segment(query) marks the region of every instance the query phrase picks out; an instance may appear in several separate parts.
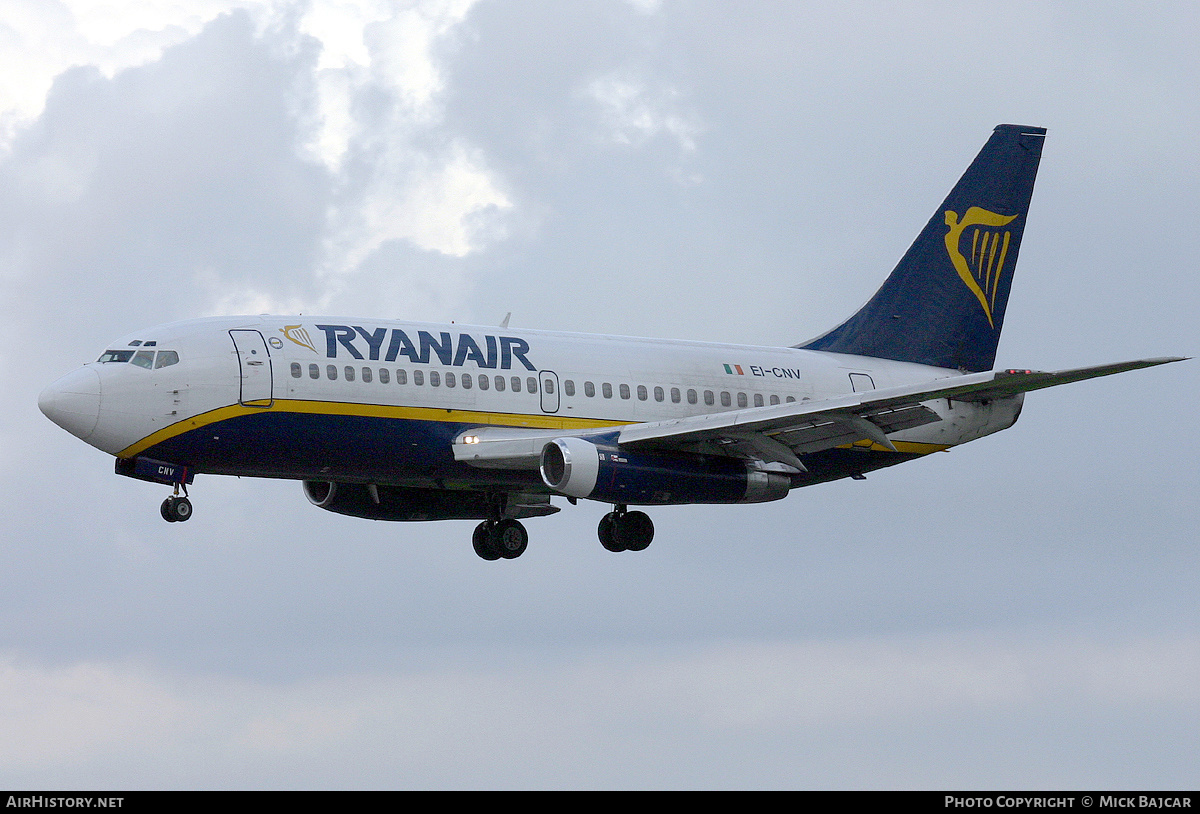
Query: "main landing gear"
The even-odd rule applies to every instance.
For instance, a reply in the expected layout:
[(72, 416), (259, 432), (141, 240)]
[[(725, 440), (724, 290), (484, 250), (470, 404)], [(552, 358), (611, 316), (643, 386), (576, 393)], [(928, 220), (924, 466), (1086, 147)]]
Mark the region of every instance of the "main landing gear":
[(528, 542), (528, 533), (520, 522), (511, 518), (504, 518), (499, 520), (488, 520), (481, 523), (475, 528), (473, 535), (473, 546), (477, 555), (486, 560), (513, 559), (520, 556), (526, 550)]
[(188, 520), (192, 515), (192, 507), (184, 486), (184, 496), (178, 496), (178, 487), (176, 487), (176, 494), (165, 499), (161, 505), (160, 512), (163, 519), (169, 522), (182, 522)]
[[(614, 552), (643, 550), (650, 545), (654, 534), (654, 526), (649, 516), (642, 511), (628, 511), (625, 505), (617, 505), (612, 512), (605, 514), (600, 521), (598, 528), (598, 536), (604, 548)], [(528, 544), (528, 534), (522, 523), (512, 518), (502, 518), (497, 520), (487, 520), (478, 524), (474, 530), (472, 540), (475, 553), (484, 560), (515, 559), (525, 552)]]
[(613, 511), (603, 516), (598, 526), (598, 537), (604, 548), (612, 552), (629, 551), (641, 551), (648, 547), (653, 539), (654, 527), (650, 517), (642, 511), (627, 511), (625, 505), (617, 505)]

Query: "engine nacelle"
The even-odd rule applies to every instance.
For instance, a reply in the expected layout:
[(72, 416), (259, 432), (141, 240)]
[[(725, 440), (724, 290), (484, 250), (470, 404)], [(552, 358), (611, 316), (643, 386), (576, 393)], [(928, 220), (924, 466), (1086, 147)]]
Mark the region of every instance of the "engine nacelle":
[(723, 456), (631, 451), (615, 446), (602, 446), (579, 437), (564, 437), (545, 444), (541, 455), (540, 470), (543, 481), (547, 486), (564, 495), (626, 505), (653, 505), (707, 503), (748, 503), (772, 501), (786, 497), (791, 486), (791, 478), (786, 474), (753, 470), (742, 460)]
[(368, 484), (319, 481), (303, 481), (304, 493), (311, 503), (326, 510), (354, 517), (392, 521), (413, 521), (459, 519), (481, 520), (493, 518), (498, 509), (505, 517), (521, 518), (553, 513), (559, 509), (550, 505), (547, 495), (501, 495), (501, 503), (498, 507), (486, 492), (465, 490), (443, 490)]

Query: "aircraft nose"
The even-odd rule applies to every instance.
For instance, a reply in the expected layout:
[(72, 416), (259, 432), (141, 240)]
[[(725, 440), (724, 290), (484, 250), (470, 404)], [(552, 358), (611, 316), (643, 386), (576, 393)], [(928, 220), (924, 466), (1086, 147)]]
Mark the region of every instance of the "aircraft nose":
[(85, 441), (93, 434), (98, 423), (101, 393), (100, 376), (92, 367), (84, 367), (67, 374), (44, 389), (38, 397), (38, 407), (53, 422), (74, 435)]

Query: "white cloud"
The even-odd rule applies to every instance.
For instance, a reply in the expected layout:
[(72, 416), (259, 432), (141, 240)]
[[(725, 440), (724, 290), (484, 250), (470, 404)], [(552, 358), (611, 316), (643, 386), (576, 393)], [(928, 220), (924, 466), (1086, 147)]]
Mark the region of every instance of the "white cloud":
[[(430, 0), (407, 2), (388, 0), (208, 0), (199, 3), (174, 0), (64, 0), (54, 3), (1, 0), (6, 6), (0, 31), (0, 125), (0, 152), (10, 146), (17, 131), (41, 114), (52, 80), (73, 65), (93, 66), (106, 78), (159, 59), (167, 48), (189, 40), (220, 15), (239, 9), (248, 13), (259, 35), (285, 54), (316, 42), (320, 50), (313, 60), (290, 59), (289, 69), (310, 72), (295, 78), (289, 103), (297, 130), (296, 155), (325, 169), (331, 179), (323, 232), (317, 242), (326, 249), (313, 268), (294, 270), (300, 279), (317, 281), (318, 292), (281, 298), (262, 286), (229, 281), (225, 269), (214, 267), (198, 272), (197, 284), (211, 296), (203, 311), (249, 310), (330, 303), (337, 298), (345, 278), (389, 241), (400, 241), (419, 250), (461, 259), (505, 235), (498, 217), (514, 206), (481, 150), (443, 129), (440, 99), (445, 85), (439, 52), (476, 0)], [(86, 152), (46, 151), (37, 165), (14, 168), (14, 177), (26, 185), (25, 198), (60, 207), (86, 199), (96, 160)], [(458, 294), (461, 285), (447, 278), (447, 286)], [(171, 92), (165, 83), (156, 92)]]
[(302, 33), (322, 40), (322, 52), (314, 75), (315, 105), (305, 153), (337, 175), (343, 171), (352, 152), (368, 165), (365, 185), (343, 175), (341, 194), (329, 213), (328, 255), (324, 271), (335, 276), (353, 272), (371, 253), (390, 240), (403, 240), (421, 249), (460, 258), (482, 247), (482, 234), (474, 228), (480, 214), (508, 209), (512, 204), (500, 190), (480, 151), (453, 139), (446, 149), (431, 149), (420, 140), (440, 124), (439, 95), (445, 84), (435, 52), (438, 45), (461, 23), (476, 0), (443, 0), (407, 4), (316, 0), (299, 24)]
[(120, 71), (158, 59), (166, 48), (187, 40), (218, 15), (237, 8), (268, 11), (275, 3), (245, 0), (31, 0), (0, 0), (0, 149), (7, 149), (19, 128), (41, 114), (47, 94), (55, 77), (72, 66), (92, 65), (110, 78)]
[(587, 93), (600, 108), (601, 119), (610, 140), (623, 145), (640, 146), (651, 139), (663, 135), (674, 140), (682, 151), (687, 152), (694, 150), (699, 127), (678, 109), (680, 96), (677, 90), (669, 87), (651, 88), (639, 78), (627, 71), (617, 71), (595, 79), (587, 86)]

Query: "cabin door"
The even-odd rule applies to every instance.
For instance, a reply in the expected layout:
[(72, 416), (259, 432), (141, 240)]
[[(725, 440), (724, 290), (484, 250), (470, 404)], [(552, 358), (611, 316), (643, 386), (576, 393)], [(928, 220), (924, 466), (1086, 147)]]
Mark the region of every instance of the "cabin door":
[(240, 390), (239, 401), (243, 406), (270, 407), (273, 402), (273, 375), (270, 354), (262, 334), (256, 330), (230, 330), (229, 332), (238, 355), (240, 370)]
[(539, 373), (541, 396), (541, 409), (546, 413), (557, 413), (560, 406), (559, 384), (557, 375), (553, 371), (544, 370)]

